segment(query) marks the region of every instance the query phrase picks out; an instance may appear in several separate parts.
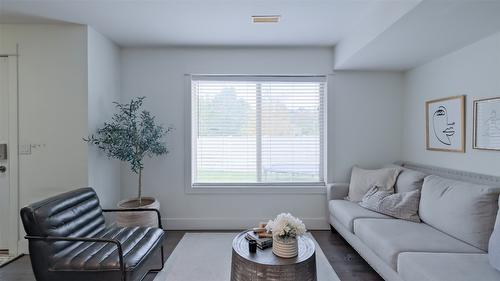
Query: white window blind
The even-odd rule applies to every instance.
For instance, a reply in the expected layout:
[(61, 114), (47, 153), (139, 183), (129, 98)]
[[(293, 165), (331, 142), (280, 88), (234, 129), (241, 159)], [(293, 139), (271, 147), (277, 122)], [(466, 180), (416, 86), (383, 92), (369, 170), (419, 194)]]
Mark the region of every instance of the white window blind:
[(324, 106), (325, 77), (301, 77), (197, 76), (192, 76), (191, 84), (192, 90), (191, 104), (192, 120), (192, 182), (194, 186), (206, 184), (258, 184), (323, 183)]

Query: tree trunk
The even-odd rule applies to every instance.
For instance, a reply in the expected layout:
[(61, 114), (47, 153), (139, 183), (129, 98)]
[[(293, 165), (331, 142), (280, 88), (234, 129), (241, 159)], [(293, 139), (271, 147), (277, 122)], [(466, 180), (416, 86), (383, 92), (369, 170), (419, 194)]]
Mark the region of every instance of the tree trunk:
[(143, 206), (142, 205), (142, 169), (139, 169), (139, 173), (138, 186), (138, 191), (139, 207)]

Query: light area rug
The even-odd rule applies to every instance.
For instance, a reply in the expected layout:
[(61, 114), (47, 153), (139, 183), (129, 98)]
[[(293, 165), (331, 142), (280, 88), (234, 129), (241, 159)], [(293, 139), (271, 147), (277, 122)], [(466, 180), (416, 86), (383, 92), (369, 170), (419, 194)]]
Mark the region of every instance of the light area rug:
[[(229, 281), (231, 268), (232, 240), (238, 233), (187, 233), (183, 237), (166, 262), (163, 270), (158, 273), (154, 281)], [(314, 241), (316, 245), (316, 256), (318, 281), (340, 281), (338, 277), (328, 261), (320, 247), (313, 237), (308, 233)]]

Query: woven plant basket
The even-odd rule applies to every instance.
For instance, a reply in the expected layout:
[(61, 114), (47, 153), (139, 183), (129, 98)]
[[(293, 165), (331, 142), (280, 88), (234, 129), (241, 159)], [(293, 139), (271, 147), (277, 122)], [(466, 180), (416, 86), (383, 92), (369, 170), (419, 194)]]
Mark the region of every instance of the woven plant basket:
[[(158, 227), (158, 220), (156, 212), (117, 212), (116, 215), (116, 221), (118, 226), (129, 227), (137, 226), (150, 227)], [(117, 204), (118, 208), (123, 209), (130, 209), (134, 208), (147, 209), (160, 209), (160, 205), (159, 201), (152, 197), (142, 197), (142, 203), (139, 207), (139, 199), (136, 198), (132, 199), (126, 199), (121, 201)]]
[(282, 258), (292, 258), (297, 256), (298, 254), (298, 242), (296, 238), (287, 238), (283, 239), (278, 236), (273, 236), (273, 241), (272, 250), (275, 255), (278, 256)]

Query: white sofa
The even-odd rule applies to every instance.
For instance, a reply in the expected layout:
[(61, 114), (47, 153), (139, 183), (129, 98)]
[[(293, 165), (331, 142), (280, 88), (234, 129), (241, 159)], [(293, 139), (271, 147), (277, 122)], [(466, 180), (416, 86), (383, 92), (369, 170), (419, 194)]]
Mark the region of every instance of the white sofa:
[[(500, 178), (409, 163), (399, 163), (405, 168), (406, 178), (401, 177), (399, 184), (412, 184), (419, 183), (417, 178), (414, 183), (409, 183), (407, 179), (420, 173), (425, 180), (421, 181), (422, 191), (419, 213), (423, 223), (416, 223), (389, 217), (363, 208), (356, 203), (344, 200), (348, 193), (348, 184), (335, 183), (328, 186), (328, 206), (330, 214), (329, 220), (331, 225), (355, 249), (386, 281), (472, 281), (476, 280), (489, 281), (500, 281), (500, 272), (489, 264), (487, 249), (489, 237), (493, 229), (498, 210), (498, 197), (500, 193)], [(500, 215), (496, 223), (500, 228)]]

